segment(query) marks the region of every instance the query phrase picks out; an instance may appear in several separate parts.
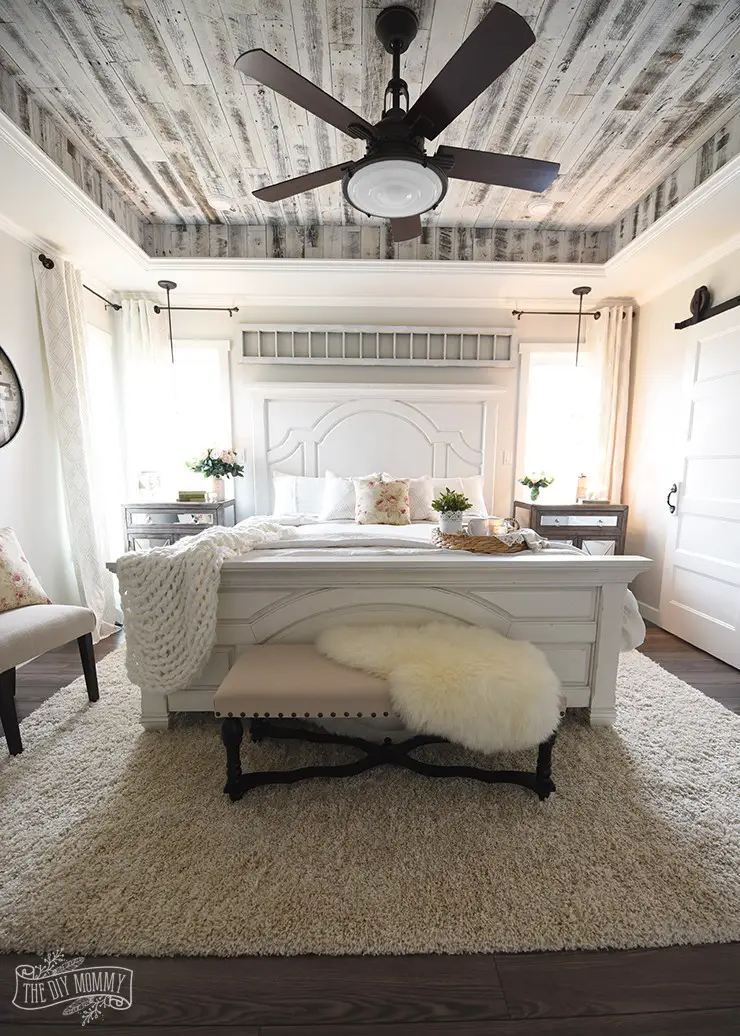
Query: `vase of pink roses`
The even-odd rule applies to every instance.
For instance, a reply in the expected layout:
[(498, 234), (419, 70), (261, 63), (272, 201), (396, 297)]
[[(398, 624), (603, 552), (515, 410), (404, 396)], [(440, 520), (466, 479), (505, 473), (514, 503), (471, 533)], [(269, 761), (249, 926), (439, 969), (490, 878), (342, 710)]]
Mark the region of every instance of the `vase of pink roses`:
[(237, 462), (237, 453), (232, 449), (217, 450), (209, 447), (205, 455), (187, 463), (190, 470), (200, 473), (209, 479), (210, 485), (210, 496), (213, 501), (217, 502), (225, 500), (225, 478), (229, 477), (234, 478), (243, 476), (244, 467)]

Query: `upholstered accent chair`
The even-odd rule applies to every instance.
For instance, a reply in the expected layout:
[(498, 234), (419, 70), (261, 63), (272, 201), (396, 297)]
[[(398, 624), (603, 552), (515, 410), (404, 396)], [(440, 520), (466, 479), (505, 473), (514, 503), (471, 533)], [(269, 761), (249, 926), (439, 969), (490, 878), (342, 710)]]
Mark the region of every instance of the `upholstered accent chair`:
[(92, 636), (96, 621), (94, 613), (87, 608), (65, 605), (41, 604), (28, 606), (0, 613), (0, 719), (10, 755), (19, 754), (23, 749), (15, 703), (16, 667), (34, 658), (77, 639), (89, 702), (97, 702), (99, 694)]

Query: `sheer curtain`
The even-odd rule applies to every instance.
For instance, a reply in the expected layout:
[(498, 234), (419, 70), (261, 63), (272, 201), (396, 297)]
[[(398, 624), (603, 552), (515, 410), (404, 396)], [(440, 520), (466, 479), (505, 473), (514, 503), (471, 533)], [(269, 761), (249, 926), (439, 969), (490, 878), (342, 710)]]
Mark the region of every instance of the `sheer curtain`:
[(589, 360), (592, 367), (592, 386), (598, 403), (595, 436), (593, 477), (589, 480), (590, 488), (601, 491), (611, 503), (621, 503), (624, 467), (629, 396), (630, 361), (633, 323), (633, 308), (630, 304), (602, 307), (600, 320), (592, 322), (588, 335)]
[(120, 378), (120, 401), (127, 487), (130, 500), (139, 497), (139, 476), (141, 472), (155, 472), (161, 479), (160, 495), (162, 499), (172, 499), (177, 487), (172, 484), (177, 461), (175, 390), (174, 370), (164, 318), (154, 313), (152, 301), (140, 298), (124, 298), (116, 325), (116, 349)]
[(70, 264), (56, 258), (52, 269), (46, 269), (34, 258), (33, 265), (44, 348), (47, 362), (60, 455), (64, 496), (73, 567), (81, 602), (95, 613), (97, 621), (95, 640), (107, 636), (115, 630), (116, 609), (112, 575), (106, 570), (102, 547), (104, 537), (94, 489), (91, 456), (90, 414), (86, 370), (86, 336), (80, 272)]

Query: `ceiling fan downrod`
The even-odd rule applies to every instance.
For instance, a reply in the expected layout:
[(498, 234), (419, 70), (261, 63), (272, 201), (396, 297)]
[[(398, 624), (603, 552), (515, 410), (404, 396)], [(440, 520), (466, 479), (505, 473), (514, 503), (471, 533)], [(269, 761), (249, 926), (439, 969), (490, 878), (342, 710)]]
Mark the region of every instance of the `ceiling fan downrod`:
[(401, 77), (400, 64), (400, 57), (408, 48), (418, 33), (418, 20), (414, 11), (404, 6), (394, 5), (380, 11), (376, 19), (375, 30), (378, 38), (387, 52), (392, 55), (392, 76), (385, 88), (383, 118), (392, 115), (400, 118), (406, 114), (410, 105), (407, 82)]

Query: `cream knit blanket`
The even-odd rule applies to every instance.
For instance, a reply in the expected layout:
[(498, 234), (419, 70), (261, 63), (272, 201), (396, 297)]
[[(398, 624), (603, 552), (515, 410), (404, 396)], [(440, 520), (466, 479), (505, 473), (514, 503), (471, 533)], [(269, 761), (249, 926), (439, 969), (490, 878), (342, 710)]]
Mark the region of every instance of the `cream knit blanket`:
[(293, 529), (259, 519), (248, 519), (231, 528), (217, 526), (192, 537), (184, 537), (172, 545), (138, 553), (127, 553), (118, 559), (116, 567), (120, 588), (126, 635), (128, 677), (140, 688), (164, 693), (186, 687), (207, 663), (215, 641), (217, 603), (221, 565), (228, 559), (251, 551), (259, 545), (276, 542), (293, 534)]

